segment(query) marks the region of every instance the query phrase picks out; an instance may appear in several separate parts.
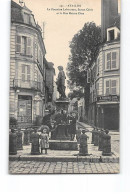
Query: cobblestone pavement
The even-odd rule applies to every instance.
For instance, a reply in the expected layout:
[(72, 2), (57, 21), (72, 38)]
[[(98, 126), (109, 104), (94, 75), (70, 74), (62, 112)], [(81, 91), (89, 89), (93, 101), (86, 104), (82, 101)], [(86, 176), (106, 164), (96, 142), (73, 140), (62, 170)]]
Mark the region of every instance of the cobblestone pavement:
[(26, 161), (11, 161), (10, 163), (9, 161), (9, 166), (10, 174), (46, 174), (52, 173), (56, 174), (60, 173), (64, 174), (75, 173), (75, 174), (82, 173), (104, 173), (104, 174), (107, 173), (109, 174), (114, 173), (119, 173), (119, 164), (117, 163), (96, 163), (78, 162), (44, 162)]

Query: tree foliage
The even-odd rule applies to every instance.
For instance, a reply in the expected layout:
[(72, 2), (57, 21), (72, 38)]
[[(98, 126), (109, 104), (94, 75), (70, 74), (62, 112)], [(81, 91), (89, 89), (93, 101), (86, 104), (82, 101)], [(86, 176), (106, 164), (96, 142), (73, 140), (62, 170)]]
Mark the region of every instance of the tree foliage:
[(89, 23), (85, 23), (84, 27), (76, 34), (74, 36), (71, 42), (70, 43), (71, 54), (69, 57), (69, 61), (67, 66), (67, 70), (68, 76), (70, 80), (70, 85), (68, 86), (72, 86), (74, 83), (76, 86), (80, 86), (84, 87), (86, 86), (87, 76), (87, 71), (88, 67), (90, 67), (93, 61), (97, 55), (99, 49), (99, 45), (101, 42), (101, 28), (94, 23), (95, 22), (91, 22)]
[[(91, 22), (89, 23), (85, 23), (84, 27), (76, 34), (74, 36), (71, 42), (70, 43), (70, 48), (71, 54), (69, 57), (69, 61), (67, 65), (67, 74), (69, 78), (68, 85), (71, 90), (74, 88), (75, 90), (77, 86), (77, 91), (80, 87), (84, 88), (84, 93), (86, 112), (86, 116), (87, 114), (87, 113), (89, 102), (90, 86), (87, 82), (87, 71), (89, 67), (91, 67), (92, 64), (94, 60), (95, 60), (99, 50), (99, 46), (101, 43), (101, 28), (94, 23), (95, 22)], [(74, 91), (73, 95), (71, 92), (70, 96), (71, 98), (77, 96), (81, 97), (81, 93), (76, 91), (77, 92)]]
[(82, 90), (80, 89), (76, 89), (78, 90), (73, 90), (73, 92), (70, 92), (68, 95), (68, 96), (72, 101), (72, 99), (77, 97), (78, 98), (84, 97), (84, 94)]

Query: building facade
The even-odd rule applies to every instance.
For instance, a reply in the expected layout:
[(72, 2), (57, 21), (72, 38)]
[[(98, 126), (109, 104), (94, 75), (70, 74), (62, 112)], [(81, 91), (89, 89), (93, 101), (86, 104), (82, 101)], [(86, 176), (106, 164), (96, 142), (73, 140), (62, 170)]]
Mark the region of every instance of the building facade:
[(119, 129), (119, 113), (120, 91), (120, 39), (120, 29), (116, 22), (114, 25), (108, 28), (107, 29), (107, 41), (100, 48), (99, 53), (95, 61), (88, 72), (88, 76), (90, 84), (90, 100), (88, 116), (89, 116), (89, 123), (94, 125), (100, 128), (109, 129)]
[(45, 99), (45, 67), (44, 60), (46, 52), (44, 43), (42, 37), (42, 32), (40, 26), (36, 24), (34, 16), (31, 11), (25, 5), (22, 7), (13, 1), (11, 3), (11, 17), (10, 50), (10, 117), (14, 117), (18, 122), (20, 124), (26, 124), (28, 125), (33, 123), (36, 119), (36, 118), (44, 115)]
[(100, 50), (99, 53), (96, 63), (94, 63), (94, 68), (98, 71), (95, 71), (92, 69), (91, 73), (94, 71), (94, 75), (96, 73), (94, 82), (91, 85), (90, 90), (90, 94), (89, 115), (89, 121), (90, 123), (99, 127), (111, 129), (119, 129), (119, 97), (120, 91), (119, 87), (120, 77), (120, 72), (119, 65), (120, 67), (119, 60), (120, 50), (120, 46), (119, 42), (114, 42), (105, 44)]

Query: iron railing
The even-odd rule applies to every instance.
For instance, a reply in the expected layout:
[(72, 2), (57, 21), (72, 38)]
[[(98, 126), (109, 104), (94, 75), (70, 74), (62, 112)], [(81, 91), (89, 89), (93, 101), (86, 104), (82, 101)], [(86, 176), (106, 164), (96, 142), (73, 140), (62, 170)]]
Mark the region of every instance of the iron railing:
[(18, 116), (18, 123), (31, 123), (32, 121), (32, 117), (30, 116)]
[(30, 80), (24, 80), (24, 81), (20, 79), (14, 79), (13, 82), (13, 87), (16, 88), (22, 88), (31, 89), (39, 91), (43, 93), (43, 84), (44, 83)]

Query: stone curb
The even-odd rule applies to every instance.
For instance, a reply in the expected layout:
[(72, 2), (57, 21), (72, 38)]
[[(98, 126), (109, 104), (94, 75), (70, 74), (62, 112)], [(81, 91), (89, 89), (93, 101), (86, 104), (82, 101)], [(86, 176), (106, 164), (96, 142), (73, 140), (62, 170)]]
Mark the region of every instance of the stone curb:
[(102, 157), (100, 160), (99, 157), (93, 157), (87, 156), (83, 157), (79, 156), (68, 156), (64, 157), (62, 156), (50, 157), (52, 156), (45, 157), (41, 156), (43, 157), (38, 156), (34, 157), (36, 156), (9, 156), (9, 161), (33, 161), (50, 162), (81, 162), (98, 163), (119, 163), (119, 157), (113, 158), (115, 157)]

